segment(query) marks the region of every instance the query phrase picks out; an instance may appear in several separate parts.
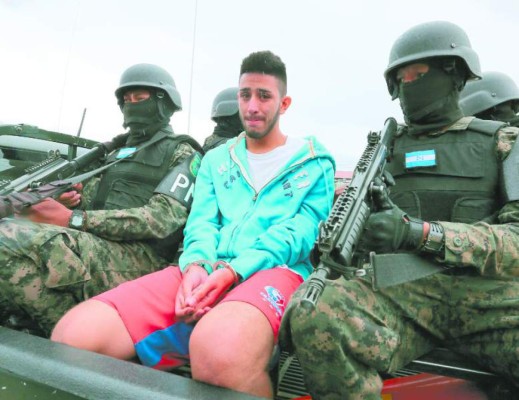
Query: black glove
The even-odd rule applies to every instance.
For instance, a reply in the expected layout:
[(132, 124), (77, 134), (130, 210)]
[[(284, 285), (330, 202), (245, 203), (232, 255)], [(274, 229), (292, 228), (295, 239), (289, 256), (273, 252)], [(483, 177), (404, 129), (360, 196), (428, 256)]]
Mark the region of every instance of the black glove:
[(373, 213), (368, 218), (361, 242), (360, 248), (365, 252), (374, 251), (380, 254), (393, 252), (400, 249), (411, 250), (417, 250), (422, 246), (424, 239), (423, 235), (424, 225), (423, 221), (409, 217), (406, 213), (399, 208), (395, 206), (393, 208)]

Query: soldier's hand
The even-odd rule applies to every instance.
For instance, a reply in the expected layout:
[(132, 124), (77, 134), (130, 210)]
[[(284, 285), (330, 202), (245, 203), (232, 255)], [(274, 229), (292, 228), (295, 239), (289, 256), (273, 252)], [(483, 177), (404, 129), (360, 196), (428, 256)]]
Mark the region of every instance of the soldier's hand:
[(68, 208), (72, 208), (76, 207), (80, 204), (81, 200), (81, 193), (83, 186), (81, 183), (76, 183), (78, 184), (73, 185), (73, 190), (64, 193), (57, 198), (58, 203), (59, 202)]
[(27, 209), (23, 215), (24, 216), (34, 222), (52, 224), (64, 227), (68, 227), (68, 226), (72, 211), (57, 201), (51, 198), (47, 198), (39, 203), (33, 205)]
[(393, 252), (400, 249), (415, 250), (421, 246), (424, 237), (423, 226), (423, 221), (411, 218), (403, 211), (399, 208), (395, 206), (393, 208), (373, 213), (369, 217), (364, 231), (360, 246), (363, 251), (374, 251), (381, 254)]

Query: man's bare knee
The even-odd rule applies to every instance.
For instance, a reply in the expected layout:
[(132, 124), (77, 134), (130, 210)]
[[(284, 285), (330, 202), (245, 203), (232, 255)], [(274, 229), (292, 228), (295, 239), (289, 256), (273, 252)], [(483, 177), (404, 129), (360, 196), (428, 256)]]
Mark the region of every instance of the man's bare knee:
[(133, 342), (123, 322), (115, 309), (102, 302), (95, 300), (90, 300), (81, 303), (70, 310), (59, 320), (54, 329), (51, 336), (51, 340), (86, 350), (92, 351), (119, 358), (127, 359), (135, 355)]
[(238, 302), (228, 302), (217, 306), (199, 321), (190, 339), (190, 353), (193, 378), (208, 383), (258, 395), (270, 395), (271, 390), (269, 377), (266, 369), (272, 350), (274, 338), (269, 322), (259, 310), (249, 304)]
[(76, 306), (71, 309), (58, 321), (51, 334), (51, 340), (77, 347), (83, 336), (82, 332), (85, 326), (84, 316), (90, 312), (88, 311), (92, 308), (91, 301), (87, 301)]

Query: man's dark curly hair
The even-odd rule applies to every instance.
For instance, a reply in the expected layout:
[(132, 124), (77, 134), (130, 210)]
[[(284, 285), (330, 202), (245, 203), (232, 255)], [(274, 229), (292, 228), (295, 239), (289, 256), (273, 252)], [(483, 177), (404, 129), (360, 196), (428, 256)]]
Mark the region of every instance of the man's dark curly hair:
[(287, 79), (286, 68), (281, 58), (270, 51), (266, 50), (267, 51), (260, 51), (251, 53), (250, 55), (243, 59), (240, 70), (240, 77), (245, 73), (261, 73), (274, 76), (280, 81), (280, 92), (282, 96), (286, 95), (287, 89)]

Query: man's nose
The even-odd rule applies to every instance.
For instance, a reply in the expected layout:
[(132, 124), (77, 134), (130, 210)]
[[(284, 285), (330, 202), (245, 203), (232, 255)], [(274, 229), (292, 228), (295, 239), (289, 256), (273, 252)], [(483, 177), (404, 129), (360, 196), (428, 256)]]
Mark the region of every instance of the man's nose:
[(248, 103), (248, 107), (247, 108), (249, 112), (257, 112), (258, 110), (259, 99), (255, 96), (252, 96), (249, 101)]

